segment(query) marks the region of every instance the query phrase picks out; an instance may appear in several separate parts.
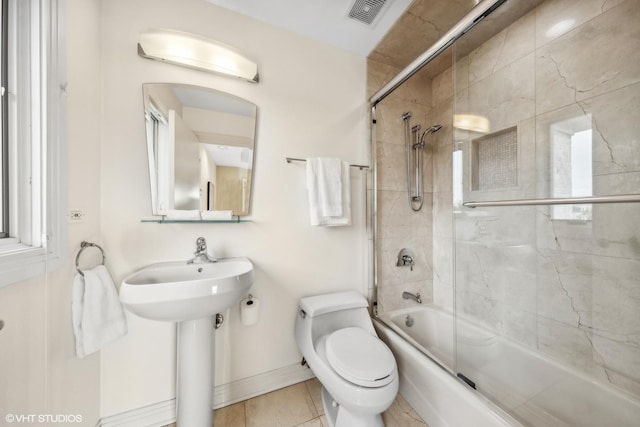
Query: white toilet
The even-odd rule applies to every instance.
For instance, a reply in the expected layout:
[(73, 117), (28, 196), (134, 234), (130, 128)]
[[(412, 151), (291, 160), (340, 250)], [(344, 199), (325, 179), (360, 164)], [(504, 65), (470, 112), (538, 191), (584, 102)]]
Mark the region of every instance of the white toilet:
[(396, 362), (389, 348), (377, 337), (367, 309), (368, 305), (366, 299), (357, 292), (340, 292), (309, 297), (300, 299), (300, 309), (296, 320), (295, 335), (299, 349), (316, 376), (322, 384), (322, 401), (326, 417), (331, 427), (384, 427), (381, 415), (393, 402), (397, 394), (399, 383)]

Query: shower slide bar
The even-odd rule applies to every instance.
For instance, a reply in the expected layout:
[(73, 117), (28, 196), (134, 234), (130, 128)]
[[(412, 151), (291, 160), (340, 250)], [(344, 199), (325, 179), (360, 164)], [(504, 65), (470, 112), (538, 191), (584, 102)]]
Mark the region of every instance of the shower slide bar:
[(503, 4), (507, 0), (482, 0), (466, 15), (429, 48), (406, 67), (370, 98), (371, 103), (375, 106), (402, 84), (435, 58), (455, 42), (459, 38)]
[(463, 203), (463, 206), (470, 208), (483, 207), (518, 206), (553, 205), (578, 204), (594, 204), (617, 203), (640, 203), (640, 194), (627, 194), (625, 195), (599, 196), (564, 198), (530, 199), (498, 200), (494, 201), (471, 201)]
[[(290, 162), (294, 161), (306, 162), (306, 159), (287, 157), (285, 158), (287, 162), (288, 163), (292, 163)], [(358, 168), (361, 170), (365, 169), (369, 169), (369, 166), (365, 165), (363, 165), (351, 164), (350, 167), (357, 168)]]

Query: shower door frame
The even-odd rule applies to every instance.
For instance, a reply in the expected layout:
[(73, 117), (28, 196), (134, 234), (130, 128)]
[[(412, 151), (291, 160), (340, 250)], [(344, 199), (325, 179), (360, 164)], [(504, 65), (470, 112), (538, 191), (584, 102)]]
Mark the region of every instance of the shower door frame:
[(372, 192), (371, 210), (372, 214), (372, 220), (371, 224), (372, 230), (372, 278), (373, 290), (371, 311), (374, 316), (378, 318), (377, 303), (377, 296), (378, 282), (377, 273), (378, 269), (377, 260), (377, 230), (378, 224), (377, 205), (378, 201), (377, 192), (377, 168), (376, 161), (377, 157), (376, 138), (376, 109), (378, 104), (406, 81), (437, 57), (473, 27), (503, 4), (507, 0), (482, 0), (466, 15), (428, 49), (402, 70), (370, 98), (371, 114), (370, 140)]

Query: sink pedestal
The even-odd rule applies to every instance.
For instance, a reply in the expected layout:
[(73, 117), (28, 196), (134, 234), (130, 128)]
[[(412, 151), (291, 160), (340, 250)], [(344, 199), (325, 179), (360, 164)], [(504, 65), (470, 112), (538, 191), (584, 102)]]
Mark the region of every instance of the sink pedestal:
[(213, 427), (213, 419), (212, 402), (213, 397), (214, 329), (212, 316), (200, 319), (183, 321), (178, 323), (178, 332), (177, 351), (178, 355), (177, 372), (177, 427)]

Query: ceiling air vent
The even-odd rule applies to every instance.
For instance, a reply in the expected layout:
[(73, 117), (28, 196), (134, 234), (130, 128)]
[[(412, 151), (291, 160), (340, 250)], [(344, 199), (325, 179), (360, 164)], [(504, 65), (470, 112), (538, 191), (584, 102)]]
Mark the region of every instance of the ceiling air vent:
[(348, 15), (350, 19), (351, 18), (369, 25), (373, 22), (379, 12), (384, 5), (386, 0), (356, 0)]

